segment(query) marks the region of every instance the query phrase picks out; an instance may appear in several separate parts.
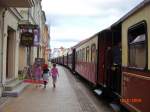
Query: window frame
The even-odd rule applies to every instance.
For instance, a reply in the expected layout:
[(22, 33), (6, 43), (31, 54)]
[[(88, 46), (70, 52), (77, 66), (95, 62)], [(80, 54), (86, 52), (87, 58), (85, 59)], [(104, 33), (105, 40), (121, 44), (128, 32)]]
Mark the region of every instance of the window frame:
[[(92, 63), (96, 63), (96, 44), (94, 42), (91, 46), (91, 61)], [(95, 51), (95, 58), (94, 56), (95, 59), (93, 61), (93, 45), (95, 49), (94, 53)]]
[[(142, 71), (147, 71), (148, 69), (148, 37), (147, 32), (148, 34), (147, 29), (147, 24), (146, 20), (143, 20), (129, 27), (127, 33), (127, 40), (128, 44), (127, 42), (128, 46), (127, 45), (128, 53), (128, 65), (127, 65), (129, 69), (132, 69)], [(128, 38), (130, 38), (129, 34), (130, 32), (128, 31), (135, 29), (139, 26), (142, 25), (143, 25), (145, 29), (145, 43), (146, 45), (145, 49), (146, 47), (146, 52), (145, 56), (146, 60), (145, 67), (143, 68), (136, 67), (130, 66), (129, 62), (130, 64), (130, 39)]]
[[(89, 57), (90, 57), (90, 47), (89, 46), (86, 47), (86, 62), (90, 62)], [(87, 52), (88, 51), (88, 53)], [(87, 54), (89, 54), (87, 55)]]
[(84, 63), (85, 61), (85, 48), (82, 48), (82, 59)]

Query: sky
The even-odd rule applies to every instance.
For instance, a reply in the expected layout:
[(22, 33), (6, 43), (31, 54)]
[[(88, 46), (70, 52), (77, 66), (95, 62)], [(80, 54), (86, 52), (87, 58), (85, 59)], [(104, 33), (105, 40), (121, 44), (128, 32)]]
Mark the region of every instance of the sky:
[(114, 23), (143, 0), (42, 0), (42, 7), (46, 14), (47, 24), (49, 25), (50, 29), (51, 42), (50, 43), (51, 48), (59, 48), (61, 47), (68, 48), (73, 46), (79, 42), (85, 39), (90, 37), (96, 33), (106, 28), (107, 28)]

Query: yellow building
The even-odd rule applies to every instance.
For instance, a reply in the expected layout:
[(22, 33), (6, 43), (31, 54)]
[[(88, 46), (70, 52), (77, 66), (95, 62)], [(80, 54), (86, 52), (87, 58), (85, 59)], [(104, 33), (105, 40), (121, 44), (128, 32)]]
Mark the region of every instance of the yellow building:
[(45, 25), (44, 28), (44, 30), (42, 38), (42, 56), (45, 60), (46, 63), (48, 63), (50, 51), (51, 51), (50, 48), (50, 38), (48, 25)]

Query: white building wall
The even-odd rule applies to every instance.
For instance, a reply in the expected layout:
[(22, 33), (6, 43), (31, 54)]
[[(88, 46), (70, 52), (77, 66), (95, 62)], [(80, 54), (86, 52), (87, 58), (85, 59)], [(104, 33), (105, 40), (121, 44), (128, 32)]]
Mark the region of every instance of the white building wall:
[(13, 42), (15, 43), (12, 43), (14, 47), (13, 49), (15, 49), (14, 57), (15, 57), (13, 62), (14, 68), (12, 69), (14, 69), (12, 74), (15, 76), (14, 78), (18, 76), (18, 68), (17, 64), (18, 66), (18, 60), (17, 62), (18, 58), (18, 46), (16, 42), (19, 38), (18, 29), (18, 23), (19, 19), (14, 15), (12, 13), (10, 10), (8, 10), (5, 15), (4, 26), (4, 35), (3, 46), (4, 44), (3, 49), (3, 66), (2, 64), (3, 68), (3, 80), (5, 83), (6, 79), (6, 64), (7, 48), (7, 39), (8, 33), (7, 35), (8, 26), (12, 28), (12, 29), (16, 31), (16, 33), (15, 40)]
[(1, 83), (2, 79), (2, 75), (3, 77), (2, 73), (3, 75), (2, 70), (2, 54), (3, 56), (2, 52), (3, 54), (2, 47), (2, 36), (3, 32), (2, 34), (3, 29), (2, 31), (3, 26), (3, 22), (2, 18), (3, 8), (0, 8), (0, 97), (2, 93), (2, 83), (1, 85), (2, 81)]

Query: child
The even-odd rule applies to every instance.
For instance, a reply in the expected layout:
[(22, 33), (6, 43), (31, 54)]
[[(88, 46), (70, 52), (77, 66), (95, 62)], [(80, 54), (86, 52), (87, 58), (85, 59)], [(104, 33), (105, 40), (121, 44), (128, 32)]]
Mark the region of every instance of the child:
[(45, 64), (43, 66), (43, 79), (44, 83), (44, 87), (45, 89), (48, 81), (49, 75), (49, 71), (48, 66), (49, 65)]
[(55, 88), (56, 87), (56, 83), (57, 77), (59, 74), (58, 73), (58, 69), (56, 68), (56, 64), (53, 64), (53, 68), (51, 69), (51, 73), (53, 81), (53, 87)]

